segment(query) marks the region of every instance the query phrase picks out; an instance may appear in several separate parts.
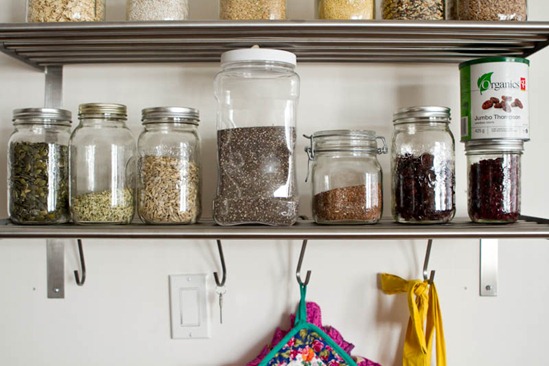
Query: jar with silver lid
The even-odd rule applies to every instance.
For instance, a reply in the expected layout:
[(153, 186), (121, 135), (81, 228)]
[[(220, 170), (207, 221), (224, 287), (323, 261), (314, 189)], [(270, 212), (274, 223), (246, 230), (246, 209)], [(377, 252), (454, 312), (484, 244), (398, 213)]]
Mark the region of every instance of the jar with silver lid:
[(16, 109), (13, 113), (13, 120), (14, 130), (9, 139), (8, 146), (8, 214), (12, 222), (18, 224), (56, 224), (65, 223), (70, 220), (69, 201), (69, 144), (71, 121), (71, 112), (63, 109), (45, 108)]
[[(329, 130), (316, 132), (311, 136), (307, 136), (310, 140), (310, 146), (305, 148), (312, 168), (313, 202), (312, 207), (314, 222), (321, 224), (373, 224), (379, 221), (382, 215), (383, 202), (382, 183), (382, 170), (377, 158), (377, 154), (384, 154), (388, 151), (385, 139), (373, 131), (361, 130)], [(378, 140), (382, 142), (382, 147), (378, 147)]]
[(188, 19), (189, 11), (189, 5), (188, 0), (127, 0), (127, 20), (132, 21), (175, 21)]
[(132, 221), (135, 209), (136, 145), (134, 137), (126, 125), (127, 113), (125, 105), (105, 103), (88, 103), (79, 105), (79, 125), (73, 132), (70, 139), (70, 205), (74, 223), (82, 224), (107, 223), (114, 224), (127, 224)]
[(96, 22), (105, 20), (105, 0), (27, 0), (27, 22)]
[(512, 223), (517, 221), (519, 217), (521, 204), (520, 195), (521, 157), (523, 150), (524, 140), (475, 140), (465, 142), (465, 148), (467, 159), (468, 193), (468, 215), (473, 222), (480, 223)]
[(200, 146), (200, 140), (197, 128), (199, 123), (199, 111), (193, 108), (177, 107), (156, 107), (142, 110), (142, 122), (144, 129), (138, 139), (138, 153), (139, 157), (138, 166), (139, 177), (138, 182), (138, 215), (143, 222), (150, 224), (189, 224), (196, 223), (201, 213)]
[(453, 135), (449, 129), (450, 117), (450, 109), (446, 107), (432, 106), (422, 106), (399, 109), (393, 116), (394, 130), (392, 144), (392, 194), (393, 198), (392, 213), (394, 220), (401, 223), (429, 224), (436, 223), (448, 223), (455, 215), (455, 143)]

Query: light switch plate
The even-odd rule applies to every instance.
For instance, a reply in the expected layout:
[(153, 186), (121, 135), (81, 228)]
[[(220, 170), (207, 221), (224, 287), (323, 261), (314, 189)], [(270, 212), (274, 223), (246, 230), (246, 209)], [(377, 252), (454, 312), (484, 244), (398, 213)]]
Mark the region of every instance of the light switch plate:
[(171, 339), (185, 339), (210, 338), (210, 329), (206, 285), (207, 274), (184, 274), (180, 275), (169, 275), (170, 289), (171, 319)]

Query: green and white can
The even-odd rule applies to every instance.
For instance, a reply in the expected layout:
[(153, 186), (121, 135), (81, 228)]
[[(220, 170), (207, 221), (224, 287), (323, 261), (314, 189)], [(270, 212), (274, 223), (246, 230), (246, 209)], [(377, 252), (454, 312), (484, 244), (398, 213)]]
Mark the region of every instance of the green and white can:
[(529, 60), (516, 57), (488, 57), (464, 62), (459, 65), (460, 71), (461, 103), (461, 142), (482, 139), (510, 139), (529, 140), (529, 121), (528, 82)]

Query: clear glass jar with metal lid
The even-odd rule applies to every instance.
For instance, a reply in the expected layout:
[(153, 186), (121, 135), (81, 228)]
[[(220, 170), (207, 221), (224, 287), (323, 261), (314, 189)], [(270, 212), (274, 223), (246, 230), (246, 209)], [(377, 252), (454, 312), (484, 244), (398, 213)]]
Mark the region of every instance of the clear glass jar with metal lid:
[(455, 216), (455, 143), (453, 135), (449, 129), (450, 117), (450, 109), (446, 107), (432, 106), (422, 106), (399, 109), (393, 116), (394, 130), (392, 144), (392, 194), (393, 198), (392, 213), (395, 222), (420, 224), (447, 223)]
[(164, 21), (169, 21), (184, 20), (188, 19), (189, 9), (189, 5), (188, 0), (164, 0), (160, 1), (156, 0), (127, 0), (127, 12), (126, 16), (128, 21), (151, 21), (155, 20)]
[(105, 0), (27, 0), (27, 22), (96, 22), (105, 20)]
[(220, 0), (220, 19), (225, 20), (282, 20), (286, 19), (286, 0), (256, 0), (252, 1), (248, 0)]
[(12, 222), (18, 224), (54, 224), (65, 223), (70, 220), (69, 201), (69, 152), (68, 145), (70, 136), (71, 118), (71, 112), (63, 109), (43, 108), (16, 109), (13, 113), (13, 120), (14, 130), (9, 139), (8, 146), (8, 214)]
[[(317, 132), (308, 137), (311, 145), (306, 148), (311, 168), (313, 191), (312, 211), (315, 222), (321, 224), (372, 224), (378, 222), (382, 215), (383, 202), (382, 179), (382, 170), (377, 158), (377, 154), (385, 154), (388, 150), (384, 137), (376, 136), (375, 131), (343, 130), (329, 130)], [(378, 140), (382, 142), (382, 147), (378, 147)]]
[(199, 111), (193, 108), (177, 107), (157, 107), (144, 109), (142, 113), (142, 122), (144, 129), (138, 139), (138, 153), (139, 157), (138, 166), (139, 177), (138, 184), (138, 214), (142, 221), (149, 224), (189, 224), (196, 223), (201, 213), (200, 145), (200, 140), (197, 128), (199, 123)]
[(513, 223), (519, 219), (521, 202), (520, 195), (521, 157), (523, 150), (524, 140), (475, 140), (464, 143), (467, 159), (468, 193), (468, 215), (473, 222), (480, 223)]
[(113, 224), (127, 224), (132, 221), (135, 211), (136, 143), (132, 133), (126, 125), (127, 117), (126, 105), (105, 103), (88, 103), (79, 105), (79, 125), (73, 132), (70, 139), (70, 205), (74, 222), (80, 224), (108, 223)]
[(316, 0), (316, 15), (318, 19), (325, 19), (344, 20), (348, 19), (365, 20), (375, 19), (375, 0)]

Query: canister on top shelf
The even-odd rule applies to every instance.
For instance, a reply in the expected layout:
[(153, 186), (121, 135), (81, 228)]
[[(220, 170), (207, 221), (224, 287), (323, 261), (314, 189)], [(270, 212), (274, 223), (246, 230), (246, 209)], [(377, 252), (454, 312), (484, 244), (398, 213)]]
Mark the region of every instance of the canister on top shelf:
[(481, 139), (512, 139), (529, 140), (529, 108), (528, 91), (529, 85), (528, 78), (529, 60), (516, 57), (488, 57), (460, 63), (461, 115), (461, 140), (465, 141)]
[(221, 59), (222, 71), (216, 76), (214, 88), (217, 101), (217, 135), (218, 177), (217, 192), (214, 201), (214, 220), (221, 225), (233, 225), (251, 223), (271, 225), (292, 225), (297, 221), (298, 198), (295, 168), (296, 120), (300, 80), (295, 70), (296, 56), (290, 52), (272, 49), (250, 48), (230, 51), (223, 53)]
[(476, 140), (464, 142), (467, 157), (468, 193), (468, 213), (471, 220), (478, 223), (513, 223), (519, 219), (521, 201), (520, 196), (521, 158), (524, 142), (520, 140)]
[(220, 19), (225, 20), (282, 20), (286, 19), (286, 0), (256, 0), (252, 1), (248, 0), (220, 0)]
[(105, 21), (105, 0), (27, 0), (27, 22), (84, 22)]
[(158, 107), (143, 109), (142, 114), (142, 121), (144, 128), (138, 139), (138, 152), (139, 156), (138, 169), (139, 170), (137, 212), (142, 221), (149, 224), (191, 224), (197, 221), (201, 213), (200, 146), (200, 140), (197, 128), (199, 121), (199, 113), (197, 109), (181, 107)]
[(454, 138), (449, 128), (450, 118), (450, 109), (446, 107), (432, 106), (423, 106), (399, 109), (393, 116), (394, 128), (392, 147), (392, 195), (393, 199), (392, 212), (393, 217), (396, 222), (421, 224), (442, 223), (448, 223), (455, 215), (455, 145)]
[(136, 145), (133, 135), (126, 125), (127, 115), (126, 106), (120, 104), (100, 103), (88, 103), (79, 105), (79, 125), (73, 132), (70, 139), (70, 205), (74, 223), (82, 224), (104, 223), (117, 224), (126, 224), (131, 222), (134, 215), (136, 168)]
[(460, 20), (487, 21), (527, 21), (527, 0), (458, 0), (458, 16)]
[[(384, 137), (376, 136), (375, 131), (345, 130), (329, 130), (316, 132), (310, 137), (310, 146), (306, 148), (310, 166), (312, 162), (311, 172), (313, 189), (313, 198), (312, 211), (315, 222), (321, 224), (373, 224), (379, 221), (382, 215), (383, 202), (382, 181), (382, 170), (377, 158), (377, 154), (384, 154), (388, 151)], [(378, 147), (377, 140), (382, 141), (382, 147)]]
[(54, 224), (65, 223), (70, 220), (69, 203), (69, 144), (71, 120), (71, 112), (63, 109), (43, 108), (16, 109), (13, 113), (14, 130), (10, 137), (8, 144), (8, 214), (12, 222), (18, 224)]
[(445, 0), (382, 0), (382, 18), (389, 20), (445, 20)]
[(156, 20), (163, 21), (169, 21), (184, 20), (188, 19), (189, 9), (188, 0), (127, 0), (127, 19), (130, 21), (152, 21)]
[(335, 19), (339, 20), (354, 19), (366, 20), (375, 18), (375, 0), (316, 0), (316, 13), (318, 19)]

